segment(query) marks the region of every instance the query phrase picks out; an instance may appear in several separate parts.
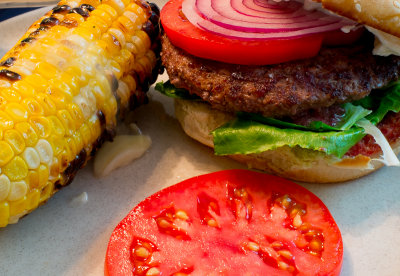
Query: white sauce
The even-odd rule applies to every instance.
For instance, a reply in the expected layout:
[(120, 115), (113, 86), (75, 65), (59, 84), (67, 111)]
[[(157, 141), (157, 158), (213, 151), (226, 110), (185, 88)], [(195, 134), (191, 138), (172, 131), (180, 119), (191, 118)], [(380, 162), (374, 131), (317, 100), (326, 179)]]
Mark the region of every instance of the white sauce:
[(88, 202), (88, 196), (87, 192), (82, 192), (81, 194), (75, 197), (71, 200), (71, 205), (73, 206), (77, 206), (85, 204)]

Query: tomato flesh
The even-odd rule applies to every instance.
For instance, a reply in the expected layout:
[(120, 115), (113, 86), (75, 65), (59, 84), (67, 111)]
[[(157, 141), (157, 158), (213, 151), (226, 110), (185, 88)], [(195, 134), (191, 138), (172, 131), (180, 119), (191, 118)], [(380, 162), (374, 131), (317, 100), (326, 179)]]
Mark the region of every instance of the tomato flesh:
[(278, 177), (246, 170), (227, 170), (192, 178), (158, 192), (137, 205), (120, 223), (112, 233), (106, 254), (105, 267), (105, 275), (208, 275), (216, 271), (221, 275), (339, 275), (342, 263), (343, 251), (342, 239), (338, 228), (327, 208), (315, 195), (294, 183)]
[(299, 38), (283, 39), (257, 40), (241, 40), (224, 37), (206, 31), (196, 27), (189, 22), (182, 13), (182, 4), (183, 0), (171, 0), (162, 8), (160, 18), (165, 32), (172, 43), (176, 46), (195, 56), (199, 57), (228, 63), (250, 65), (259, 65), (276, 64), (292, 60), (308, 58), (317, 55), (320, 49), (324, 35), (320, 34), (311, 35)]

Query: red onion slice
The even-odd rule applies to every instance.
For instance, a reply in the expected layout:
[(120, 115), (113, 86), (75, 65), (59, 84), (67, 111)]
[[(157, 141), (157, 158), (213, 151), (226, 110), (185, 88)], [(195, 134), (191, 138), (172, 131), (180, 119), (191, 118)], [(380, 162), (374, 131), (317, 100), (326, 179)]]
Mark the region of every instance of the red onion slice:
[(219, 35), (231, 38), (250, 40), (284, 39), (295, 38), (308, 35), (337, 30), (345, 26), (356, 25), (353, 21), (336, 16), (326, 14), (317, 10), (309, 11), (305, 10), (300, 2), (292, 1), (285, 1), (279, 2), (264, 0), (185, 0), (182, 4), (182, 11), (190, 22), (194, 25), (200, 28)]

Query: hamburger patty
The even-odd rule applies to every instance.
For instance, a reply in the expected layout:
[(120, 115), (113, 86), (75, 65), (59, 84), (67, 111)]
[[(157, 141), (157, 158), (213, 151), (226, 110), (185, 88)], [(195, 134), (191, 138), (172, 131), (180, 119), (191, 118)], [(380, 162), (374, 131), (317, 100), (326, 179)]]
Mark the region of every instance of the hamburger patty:
[(363, 98), (374, 89), (383, 87), (390, 82), (398, 79), (400, 70), (400, 57), (382, 57), (372, 55), (372, 43), (363, 42), (353, 46), (333, 48), (322, 48), (320, 52), (316, 57), (274, 65), (256, 66), (235, 65), (212, 61), (195, 57), (172, 45), (168, 38), (164, 35), (162, 39), (162, 61), (168, 73), (171, 83), (177, 87), (184, 88), (198, 95), (204, 100), (210, 103), (214, 108), (229, 112), (242, 111), (262, 114), (271, 117), (292, 116), (311, 109), (319, 109)]

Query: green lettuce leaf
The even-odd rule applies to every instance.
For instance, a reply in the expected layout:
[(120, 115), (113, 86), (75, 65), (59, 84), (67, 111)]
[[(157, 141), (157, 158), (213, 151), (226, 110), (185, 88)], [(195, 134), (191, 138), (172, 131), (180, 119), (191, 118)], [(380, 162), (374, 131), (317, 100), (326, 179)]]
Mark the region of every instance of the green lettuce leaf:
[(190, 94), (187, 89), (177, 88), (171, 84), (169, 80), (166, 82), (160, 82), (156, 84), (155, 89), (161, 93), (169, 97), (182, 99), (189, 100), (200, 100), (202, 99), (198, 96), (194, 94)]
[(364, 130), (359, 127), (354, 127), (348, 130), (339, 132), (335, 131), (325, 132), (319, 132), (305, 131), (297, 129), (284, 129), (267, 125), (257, 122), (239, 118), (213, 131), (212, 134), (214, 137), (214, 146), (215, 154), (219, 155), (236, 154), (244, 154), (257, 153), (278, 148), (286, 145), (290, 147), (298, 146), (302, 148), (322, 151), (328, 154), (332, 154), (340, 158), (365, 135)]
[(394, 113), (400, 112), (400, 84), (396, 84), (398, 85), (391, 86), (384, 95), (381, 99), (379, 107), (372, 113), (366, 117), (368, 120), (375, 125), (380, 122), (389, 111), (391, 111), (396, 112)]
[(305, 126), (292, 123), (273, 118), (264, 117), (261, 115), (250, 113), (241, 112), (237, 113), (237, 117), (244, 119), (251, 120), (265, 124), (282, 128), (286, 128), (302, 130), (307, 131), (314, 131), (318, 132), (335, 131), (347, 130), (356, 124), (356, 122), (365, 117), (373, 111), (365, 109), (361, 106), (356, 106), (349, 103), (344, 104), (345, 114), (341, 119), (335, 126), (331, 126), (320, 121), (316, 121), (312, 122), (309, 126)]

